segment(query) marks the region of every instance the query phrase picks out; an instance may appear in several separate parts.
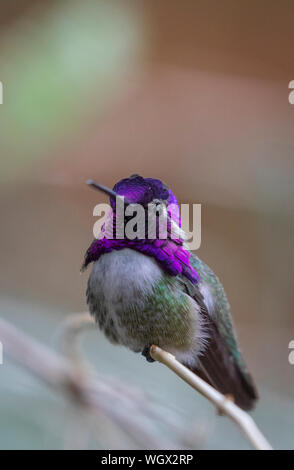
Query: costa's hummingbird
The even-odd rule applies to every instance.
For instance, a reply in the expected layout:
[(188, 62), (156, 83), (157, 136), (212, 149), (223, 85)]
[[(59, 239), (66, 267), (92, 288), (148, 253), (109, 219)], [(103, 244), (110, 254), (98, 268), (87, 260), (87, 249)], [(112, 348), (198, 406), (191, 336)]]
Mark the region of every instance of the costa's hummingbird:
[[(150, 362), (149, 347), (154, 344), (175, 355), (177, 359), (225, 395), (232, 395), (236, 403), (245, 410), (251, 409), (258, 396), (253, 380), (248, 372), (239, 349), (228, 302), (223, 286), (212, 270), (186, 247), (182, 237), (175, 238), (171, 236), (171, 224), (180, 225), (180, 221), (175, 221), (167, 209), (170, 204), (177, 204), (177, 199), (167, 185), (157, 179), (133, 175), (117, 182), (112, 190), (89, 179), (89, 184), (109, 195), (111, 206), (111, 217), (107, 217), (101, 231), (101, 236), (93, 241), (86, 253), (83, 268), (93, 261), (86, 294), (90, 313), (94, 316), (101, 329), (112, 343), (123, 345), (136, 352), (141, 352)], [(107, 236), (109, 228), (116, 228), (117, 201), (123, 197), (125, 207), (133, 203), (140, 204), (145, 210), (147, 225), (151, 220), (147, 218), (148, 206), (162, 207), (166, 213), (168, 230), (164, 239), (160, 238), (157, 230), (154, 238), (118, 238), (115, 233), (112, 239)], [(155, 210), (153, 217), (157, 220), (158, 215)]]

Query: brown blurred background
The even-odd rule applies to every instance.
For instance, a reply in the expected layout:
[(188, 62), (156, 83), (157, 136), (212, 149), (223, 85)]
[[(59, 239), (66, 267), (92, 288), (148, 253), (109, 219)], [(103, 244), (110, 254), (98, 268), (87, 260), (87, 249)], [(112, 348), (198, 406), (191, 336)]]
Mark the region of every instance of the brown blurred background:
[[(202, 245), (198, 253), (218, 274), (226, 288), (244, 352), (261, 391), (261, 402), (255, 413), (275, 447), (294, 448), (294, 367), (288, 363), (288, 343), (294, 338), (293, 299), (294, 252), (293, 247), (294, 159), (294, 106), (288, 102), (288, 84), (294, 77), (293, 44), (293, 1), (181, 1), (167, 0), (56, 2), (21, 0), (0, 2), (0, 77), (4, 90), (4, 102), (0, 107), (1, 191), (1, 315), (43, 339), (53, 336), (56, 325), (68, 312), (84, 310), (87, 273), (79, 274), (84, 252), (92, 240), (93, 208), (103, 198), (88, 189), (83, 182), (91, 177), (111, 186), (118, 180), (133, 173), (160, 178), (170, 185), (181, 202), (202, 203)], [(14, 427), (8, 413), (6, 421), (12, 429), (2, 446), (46, 447), (53, 444), (39, 443), (34, 434), (24, 443), (22, 433), (15, 434), (19, 426), (17, 414)], [(124, 378), (119, 349), (111, 348), (97, 333), (106, 368)], [(243, 447), (242, 438), (234, 442), (233, 429), (227, 441), (217, 427), (204, 446), (218, 448)], [(126, 351), (124, 359), (132, 362), (136, 377), (145, 374), (146, 365)], [(194, 397), (186, 402), (197, 418), (202, 401), (195, 402)], [(183, 384), (171, 398), (180, 406), (185, 389)], [(18, 395), (19, 409), (24, 405)]]

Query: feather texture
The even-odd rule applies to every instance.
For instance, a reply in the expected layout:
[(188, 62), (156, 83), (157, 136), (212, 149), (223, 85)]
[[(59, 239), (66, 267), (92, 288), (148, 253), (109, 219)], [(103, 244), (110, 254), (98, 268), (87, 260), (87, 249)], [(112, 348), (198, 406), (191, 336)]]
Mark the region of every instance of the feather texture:
[(201, 279), (198, 285), (193, 285), (183, 279), (187, 292), (197, 301), (201, 308), (201, 314), (205, 319), (206, 327), (208, 331), (208, 337), (204, 353), (199, 357), (198, 364), (194, 371), (223, 394), (232, 395), (239, 406), (246, 410), (251, 409), (258, 397), (258, 393), (252, 378), (248, 371), (238, 346), (237, 339), (230, 312), (230, 307), (224, 290), (219, 280), (210, 268), (198, 258), (192, 255), (191, 263), (197, 270)]

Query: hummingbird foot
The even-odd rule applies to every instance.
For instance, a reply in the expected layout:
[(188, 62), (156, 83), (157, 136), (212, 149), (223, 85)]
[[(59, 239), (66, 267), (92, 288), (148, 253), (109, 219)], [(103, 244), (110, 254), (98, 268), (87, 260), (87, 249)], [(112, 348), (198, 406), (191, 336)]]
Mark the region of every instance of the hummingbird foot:
[(155, 362), (155, 360), (151, 357), (150, 352), (150, 350), (151, 344), (149, 344), (145, 346), (141, 354), (145, 357), (147, 361), (153, 363), (151, 362)]

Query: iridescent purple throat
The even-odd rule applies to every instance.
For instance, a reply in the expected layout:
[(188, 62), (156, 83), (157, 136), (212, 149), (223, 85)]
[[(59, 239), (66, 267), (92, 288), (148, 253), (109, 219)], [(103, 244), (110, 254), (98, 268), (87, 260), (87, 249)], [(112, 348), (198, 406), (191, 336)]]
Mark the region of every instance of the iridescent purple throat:
[(199, 275), (191, 265), (190, 260), (191, 254), (183, 246), (183, 242), (180, 240), (162, 239), (156, 239), (152, 240), (148, 239), (138, 239), (134, 240), (120, 239), (109, 239), (105, 237), (104, 238), (95, 240), (93, 242), (87, 251), (82, 269), (85, 269), (89, 263), (96, 261), (104, 254), (112, 252), (114, 250), (120, 250), (126, 248), (133, 249), (148, 256), (155, 258), (163, 270), (170, 275), (176, 276), (181, 274), (188, 278), (193, 283), (197, 283), (199, 280)]

